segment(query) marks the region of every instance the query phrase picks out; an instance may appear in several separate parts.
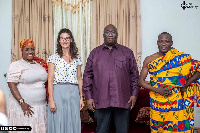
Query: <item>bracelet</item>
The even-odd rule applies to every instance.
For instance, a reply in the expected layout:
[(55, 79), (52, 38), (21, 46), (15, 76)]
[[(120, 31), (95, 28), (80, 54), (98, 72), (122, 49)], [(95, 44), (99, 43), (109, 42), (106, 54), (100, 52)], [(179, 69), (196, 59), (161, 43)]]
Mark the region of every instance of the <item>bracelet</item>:
[(19, 104), (22, 105), (20, 104), (24, 103), (24, 99), (22, 98), (18, 100)]

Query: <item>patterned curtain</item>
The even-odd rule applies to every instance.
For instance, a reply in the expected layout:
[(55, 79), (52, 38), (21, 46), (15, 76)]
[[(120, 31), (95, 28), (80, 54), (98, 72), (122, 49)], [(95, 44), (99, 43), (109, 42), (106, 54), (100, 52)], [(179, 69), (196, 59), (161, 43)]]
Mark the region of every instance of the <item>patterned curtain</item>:
[(141, 68), (141, 56), (142, 52), (141, 41), (141, 22), (140, 5), (139, 0), (93, 0), (93, 9), (92, 13), (93, 13), (92, 19), (91, 48), (92, 49), (97, 46), (102, 44), (104, 40), (103, 39), (103, 31), (105, 26), (109, 24), (112, 24), (116, 26), (118, 30), (118, 43), (119, 43), (128, 47), (133, 50), (138, 66), (140, 72)]
[[(56, 44), (58, 33), (62, 28), (67, 28), (71, 30), (73, 35), (79, 51), (79, 55), (81, 56), (83, 63), (82, 72), (83, 72), (87, 58), (90, 52), (90, 41), (91, 31), (90, 33), (91, 27), (91, 20), (92, 14), (91, 16), (92, 6), (92, 2), (89, 0), (52, 0), (53, 2), (54, 25), (54, 47)], [(57, 48), (55, 46), (55, 49), (54, 50)]]
[(48, 56), (53, 53), (54, 46), (53, 43), (53, 20), (52, 1), (50, 0), (13, 0), (13, 9), (12, 36), (12, 40), (11, 53), (12, 61), (15, 61), (21, 58), (20, 41), (26, 38), (33, 40), (36, 46), (36, 56), (37, 56), (46, 60), (47, 60)]

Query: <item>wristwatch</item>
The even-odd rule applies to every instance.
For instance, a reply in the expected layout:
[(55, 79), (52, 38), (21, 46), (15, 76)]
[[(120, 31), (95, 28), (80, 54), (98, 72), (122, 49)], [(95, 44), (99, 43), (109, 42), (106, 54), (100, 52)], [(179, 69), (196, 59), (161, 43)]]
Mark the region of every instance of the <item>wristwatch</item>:
[(24, 99), (22, 98), (18, 100), (19, 104), (22, 105), (20, 104), (24, 103)]

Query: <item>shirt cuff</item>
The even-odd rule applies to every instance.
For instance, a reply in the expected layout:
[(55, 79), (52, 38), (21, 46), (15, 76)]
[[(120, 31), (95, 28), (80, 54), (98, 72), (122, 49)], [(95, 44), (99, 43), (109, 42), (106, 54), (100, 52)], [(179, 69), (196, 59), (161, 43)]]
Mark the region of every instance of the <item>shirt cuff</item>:
[(134, 89), (132, 89), (132, 96), (133, 96), (137, 97), (140, 89), (139, 87), (134, 87)]
[(84, 92), (86, 100), (93, 99), (92, 94), (91, 92)]

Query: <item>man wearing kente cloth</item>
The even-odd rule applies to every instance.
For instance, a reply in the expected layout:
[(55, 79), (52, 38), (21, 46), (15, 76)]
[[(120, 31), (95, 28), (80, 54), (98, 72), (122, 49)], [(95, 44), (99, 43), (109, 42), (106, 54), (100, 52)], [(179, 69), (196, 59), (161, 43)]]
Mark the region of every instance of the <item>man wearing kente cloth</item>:
[[(199, 67), (200, 63), (192, 59), (190, 55), (180, 52), (176, 49), (172, 47), (173, 42), (172, 37), (169, 33), (163, 31), (158, 37), (157, 45), (158, 45), (159, 52), (153, 54), (147, 57), (144, 61), (143, 66), (139, 80), (140, 85), (144, 88), (150, 90), (150, 121), (151, 133), (193, 133), (194, 121), (194, 102), (196, 99), (198, 107), (200, 102), (200, 96), (199, 98), (200, 91), (199, 86), (197, 80), (200, 76), (200, 69)], [(148, 71), (150, 74), (150, 84), (146, 83), (145, 81)]]

